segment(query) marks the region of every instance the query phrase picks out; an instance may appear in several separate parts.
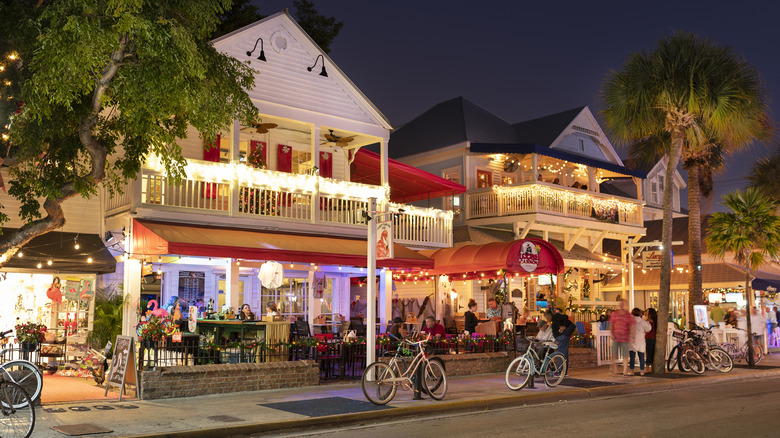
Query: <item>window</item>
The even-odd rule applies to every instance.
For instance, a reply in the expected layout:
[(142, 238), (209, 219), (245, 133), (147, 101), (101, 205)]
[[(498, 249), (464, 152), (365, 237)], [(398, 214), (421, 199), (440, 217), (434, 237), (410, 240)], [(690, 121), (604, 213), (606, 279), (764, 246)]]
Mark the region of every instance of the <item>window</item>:
[(659, 191), (663, 192), (664, 190), (664, 176), (659, 176)]
[(512, 174), (501, 174), (501, 185), (511, 185), (517, 182), (517, 178)]
[(585, 148), (584, 141), (584, 139), (578, 139), (578, 143), (579, 151), (584, 152)]
[(477, 180), (476, 184), (477, 188), (481, 188), (490, 187), (493, 185), (492, 178), (492, 172), (483, 170), (477, 170), (476, 177), (477, 175)]
[[(444, 209), (448, 210), (453, 211), (453, 218), (458, 220), (460, 212), (460, 195), (454, 195), (444, 199)], [(447, 180), (453, 182), (460, 184), (461, 182), (460, 171), (460, 167), (453, 167), (455, 168), (445, 169), (442, 173), (442, 177)]]
[(651, 191), (650, 198), (651, 202), (656, 203), (658, 203), (658, 196), (657, 185), (654, 181), (652, 184), (651, 182)]
[(292, 154), (292, 173), (305, 174), (310, 172), (314, 165), (310, 152), (306, 152), (293, 149)]
[(290, 316), (306, 318), (307, 314), (308, 282), (306, 278), (284, 278), (280, 287), (272, 290), (262, 286), (261, 301), (263, 307), (261, 314), (265, 314), (265, 307), (269, 301), (274, 301), (277, 306), (278, 313), (288, 320)]

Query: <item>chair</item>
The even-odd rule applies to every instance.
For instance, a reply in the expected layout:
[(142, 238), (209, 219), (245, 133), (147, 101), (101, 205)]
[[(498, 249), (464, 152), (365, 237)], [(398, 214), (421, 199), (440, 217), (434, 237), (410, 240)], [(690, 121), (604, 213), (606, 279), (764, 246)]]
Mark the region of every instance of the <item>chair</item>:
[(578, 346), (584, 346), (587, 342), (588, 341), (584, 338), (587, 334), (587, 330), (585, 324), (581, 321), (577, 321), (575, 324), (577, 332), (579, 336)]

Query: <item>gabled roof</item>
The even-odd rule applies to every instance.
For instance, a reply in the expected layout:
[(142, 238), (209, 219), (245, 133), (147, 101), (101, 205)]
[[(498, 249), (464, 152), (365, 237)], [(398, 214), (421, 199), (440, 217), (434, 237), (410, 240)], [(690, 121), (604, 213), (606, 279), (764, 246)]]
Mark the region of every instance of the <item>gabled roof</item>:
[(543, 146), (550, 147), (559, 136), (586, 107), (582, 106), (561, 112), (538, 118), (513, 124), (520, 143), (529, 143)]
[[(212, 44), (220, 52), (231, 56), (242, 62), (249, 61), (251, 67), (255, 69), (255, 87), (248, 93), (253, 100), (335, 116), (373, 125), (379, 125), (386, 129), (392, 128), (388, 120), (349, 79), (285, 10), (277, 13), (213, 40)], [(247, 56), (257, 41), (261, 37), (267, 62), (257, 61), (258, 47), (252, 56)], [(323, 55), (328, 77), (317, 74), (322, 67), (317, 57)], [(306, 70), (316, 63), (311, 71)]]
[(496, 143), (517, 143), (518, 139), (514, 128), (507, 122), (463, 97), (459, 97), (438, 104), (392, 133), (390, 144), (390, 157), (396, 158), (434, 150), (467, 141), (473, 142)]

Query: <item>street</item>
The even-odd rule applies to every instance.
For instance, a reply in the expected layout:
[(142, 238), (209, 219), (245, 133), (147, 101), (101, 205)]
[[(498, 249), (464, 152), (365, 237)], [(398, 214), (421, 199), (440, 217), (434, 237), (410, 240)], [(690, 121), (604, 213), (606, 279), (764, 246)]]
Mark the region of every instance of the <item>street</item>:
[(532, 436), (613, 437), (712, 437), (719, 436), (776, 437), (780, 432), (780, 390), (780, 378), (768, 378), (761, 380), (746, 380), (701, 387), (568, 402), (564, 400), (556, 403), (502, 409), (494, 411), (478, 411), (425, 418), (413, 418), (377, 424), (284, 435), (280, 436), (339, 437), (453, 437), (478, 436), (503, 437)]

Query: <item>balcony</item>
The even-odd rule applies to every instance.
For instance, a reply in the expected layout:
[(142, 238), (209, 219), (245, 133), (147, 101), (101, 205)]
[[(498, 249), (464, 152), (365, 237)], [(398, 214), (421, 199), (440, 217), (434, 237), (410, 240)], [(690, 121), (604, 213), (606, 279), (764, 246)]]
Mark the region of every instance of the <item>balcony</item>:
[(510, 186), (495, 186), (466, 194), (466, 219), (473, 219), (525, 214), (539, 213), (618, 224), (643, 227), (642, 215), (643, 201), (606, 195), (595, 192), (572, 188), (565, 188), (559, 185), (540, 182), (528, 182)]
[(185, 169), (187, 177), (177, 184), (168, 178), (159, 163), (151, 159), (142, 169), (138, 179), (127, 186), (123, 194), (116, 194), (111, 198), (106, 197), (106, 217), (143, 208), (158, 214), (162, 220), (166, 215), (188, 213), (196, 216), (208, 215), (203, 221), (213, 221), (215, 216), (233, 218), (232, 224), (245, 227), (264, 226), (287, 232), (317, 233), (317, 229), (327, 229), (327, 233), (348, 236), (366, 236), (366, 227), (363, 212), (368, 209), (368, 198), (377, 198), (378, 210), (394, 212), (394, 233), (396, 242), (407, 246), (430, 248), (448, 247), (452, 245), (452, 212), (388, 202), (388, 191), (386, 187), (342, 181), (318, 176), (254, 169), (242, 164), (228, 163), (213, 163), (189, 160)]

